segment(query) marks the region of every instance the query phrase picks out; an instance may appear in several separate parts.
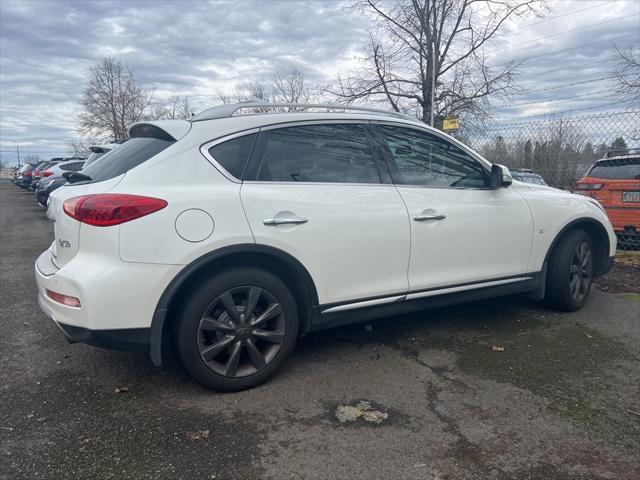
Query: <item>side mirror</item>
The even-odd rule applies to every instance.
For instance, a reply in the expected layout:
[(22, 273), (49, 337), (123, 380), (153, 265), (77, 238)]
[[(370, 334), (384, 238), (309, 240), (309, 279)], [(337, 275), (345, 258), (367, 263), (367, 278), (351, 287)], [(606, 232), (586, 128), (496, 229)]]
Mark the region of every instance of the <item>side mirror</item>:
[(507, 187), (512, 184), (513, 180), (508, 168), (502, 165), (497, 164), (493, 164), (491, 170), (491, 188), (495, 189), (500, 188)]

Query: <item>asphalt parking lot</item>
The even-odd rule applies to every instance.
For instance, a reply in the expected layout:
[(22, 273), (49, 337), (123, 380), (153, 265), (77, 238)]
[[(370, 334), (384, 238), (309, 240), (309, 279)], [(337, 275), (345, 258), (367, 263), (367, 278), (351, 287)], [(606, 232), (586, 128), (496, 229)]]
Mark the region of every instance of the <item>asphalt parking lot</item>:
[(640, 295), (624, 292), (624, 286), (606, 292), (596, 288), (587, 306), (580, 312), (560, 315), (526, 299), (510, 298), (488, 301), (331, 330), (303, 338), (283, 372), (263, 387), (235, 394), (216, 394), (190, 381), (177, 366), (156, 370), (146, 356), (67, 344), (54, 325), (37, 308), (33, 266), (36, 256), (52, 242), (52, 227), (31, 194), (5, 183), (0, 186), (1, 312), (0, 478), (114, 478), (229, 479), (234, 478), (313, 479), (623, 479), (640, 478)]

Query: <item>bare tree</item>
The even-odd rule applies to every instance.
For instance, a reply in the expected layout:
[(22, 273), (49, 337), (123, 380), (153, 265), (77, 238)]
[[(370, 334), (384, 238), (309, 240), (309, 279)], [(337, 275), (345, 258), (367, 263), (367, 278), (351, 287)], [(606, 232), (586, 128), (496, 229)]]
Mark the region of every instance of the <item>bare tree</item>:
[(285, 72), (276, 72), (272, 77), (272, 86), (274, 100), (277, 102), (288, 103), (303, 103), (308, 102), (310, 97), (308, 89), (305, 86), (304, 74), (294, 65), (291, 62)]
[(152, 113), (148, 116), (152, 119), (190, 119), (193, 115), (193, 111), (188, 96), (173, 95), (165, 102), (158, 102), (154, 104)]
[(268, 103), (271, 99), (271, 88), (266, 82), (258, 80), (251, 80), (241, 84), (233, 89), (231, 92), (221, 89), (217, 89), (216, 96), (222, 104), (238, 103), (253, 100), (262, 100)]
[[(219, 89), (216, 93), (217, 99), (223, 104), (235, 103), (253, 100), (261, 100), (266, 102), (289, 103), (303, 103), (308, 101), (310, 97), (309, 90), (305, 85), (304, 74), (296, 67), (290, 63), (286, 71), (278, 71), (273, 74), (270, 82), (257, 79), (253, 79), (245, 82), (235, 87), (230, 91)], [(253, 109), (261, 112), (269, 109)]]
[(90, 146), (101, 143), (98, 139), (87, 138), (81, 139), (75, 138), (70, 140), (69, 139), (68, 147), (73, 157), (84, 158), (88, 157), (91, 153)]
[(132, 70), (123, 65), (120, 61), (107, 57), (101, 63), (91, 67), (83, 95), (79, 103), (84, 107), (84, 111), (79, 116), (81, 132), (103, 138), (110, 137), (116, 140), (128, 139), (127, 127), (131, 124), (143, 118), (145, 111), (151, 102), (151, 94), (141, 87), (135, 79)]
[(616, 47), (618, 63), (615, 73), (617, 84), (616, 90), (620, 97), (634, 107), (640, 106), (640, 47), (635, 46), (624, 50)]
[(24, 157), (23, 162), (23, 163), (28, 164), (35, 164), (40, 162), (41, 160), (39, 156), (34, 154), (29, 154)]
[(488, 116), (488, 97), (506, 96), (513, 91), (512, 82), (518, 66), (517, 62), (507, 62), (500, 65), (489, 66), (483, 50), (494, 38), (508, 19), (529, 14), (538, 14), (545, 5), (545, 0), (395, 0), (391, 2), (379, 0), (359, 0), (354, 6), (365, 16), (371, 16), (376, 23), (361, 68), (345, 77), (339, 77), (336, 84), (326, 89), (340, 100), (348, 103), (360, 100), (367, 100), (386, 103), (394, 110), (414, 114), (425, 122), (436, 123), (446, 116), (465, 114), (480, 117)]

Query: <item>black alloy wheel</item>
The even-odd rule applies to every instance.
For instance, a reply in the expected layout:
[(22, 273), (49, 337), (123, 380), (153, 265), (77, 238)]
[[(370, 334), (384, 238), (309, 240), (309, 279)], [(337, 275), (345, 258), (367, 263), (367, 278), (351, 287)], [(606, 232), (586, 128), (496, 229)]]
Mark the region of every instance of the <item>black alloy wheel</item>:
[(571, 263), (569, 284), (571, 297), (577, 303), (583, 303), (590, 290), (591, 284), (593, 280), (593, 265), (591, 245), (586, 241), (581, 241), (576, 247)]
[(198, 346), (201, 357), (208, 367), (216, 373), (228, 377), (241, 377), (254, 374), (263, 369), (276, 357), (282, 345), (286, 328), (283, 310), (275, 296), (267, 290), (256, 286), (244, 286), (225, 291), (214, 299), (204, 312), (198, 328)]
[(545, 303), (554, 308), (566, 311), (574, 311), (580, 309), (586, 302), (590, 292), (595, 275), (595, 262), (593, 244), (591, 238), (587, 232), (579, 229), (575, 229), (568, 232), (560, 239), (550, 255), (547, 267), (547, 276), (545, 290)]
[(280, 369), (293, 350), (298, 336), (298, 307), (291, 291), (279, 277), (263, 269), (250, 267), (238, 267), (218, 272), (211, 278), (193, 282), (195, 288), (189, 296), (185, 296), (180, 314), (171, 323), (171, 334), (175, 352), (181, 364), (192, 377), (209, 388), (219, 391), (236, 391), (254, 387), (266, 381)]

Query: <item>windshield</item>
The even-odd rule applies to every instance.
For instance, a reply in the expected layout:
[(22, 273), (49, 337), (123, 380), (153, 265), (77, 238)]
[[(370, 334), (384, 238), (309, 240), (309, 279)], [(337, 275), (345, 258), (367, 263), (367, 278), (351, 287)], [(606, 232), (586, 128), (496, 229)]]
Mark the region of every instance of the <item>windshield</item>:
[(592, 168), (587, 176), (596, 178), (607, 179), (634, 180), (640, 179), (640, 157), (636, 158), (603, 160), (596, 163)]

